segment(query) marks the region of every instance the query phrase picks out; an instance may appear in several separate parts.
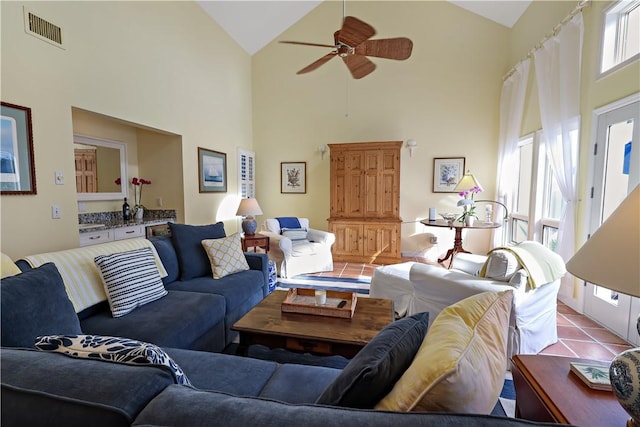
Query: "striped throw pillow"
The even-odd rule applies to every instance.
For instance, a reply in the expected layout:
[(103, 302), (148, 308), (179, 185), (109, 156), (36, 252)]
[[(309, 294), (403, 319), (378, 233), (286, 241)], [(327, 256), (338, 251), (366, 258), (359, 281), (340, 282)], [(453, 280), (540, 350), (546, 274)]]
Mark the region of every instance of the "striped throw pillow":
[(242, 249), (239, 232), (230, 236), (216, 239), (206, 239), (201, 242), (209, 258), (214, 279), (219, 279), (228, 275), (250, 269)]
[(113, 317), (121, 317), (131, 312), (136, 308), (165, 296), (167, 292), (163, 285), (151, 248), (143, 248), (130, 251), (98, 256), (94, 260), (99, 269)]

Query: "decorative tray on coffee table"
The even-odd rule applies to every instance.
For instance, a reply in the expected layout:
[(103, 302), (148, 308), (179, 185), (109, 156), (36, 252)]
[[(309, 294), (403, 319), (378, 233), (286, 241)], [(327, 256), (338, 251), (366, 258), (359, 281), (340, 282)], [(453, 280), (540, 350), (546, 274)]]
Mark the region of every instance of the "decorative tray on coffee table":
[[(349, 318), (353, 317), (357, 301), (357, 294), (354, 292), (347, 292), (326, 290), (326, 303), (321, 305), (316, 304), (315, 289), (294, 288), (289, 290), (287, 295), (281, 305), (281, 312), (309, 314), (324, 316), (344, 318)], [(343, 300), (345, 303), (342, 307), (338, 307)]]

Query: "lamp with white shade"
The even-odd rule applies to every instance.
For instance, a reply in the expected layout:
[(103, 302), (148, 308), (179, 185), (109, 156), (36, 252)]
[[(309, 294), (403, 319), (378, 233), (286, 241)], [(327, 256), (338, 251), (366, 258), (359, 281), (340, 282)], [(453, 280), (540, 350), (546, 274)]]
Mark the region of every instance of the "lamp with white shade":
[[(638, 185), (591, 237), (566, 264), (567, 270), (578, 278), (605, 288), (632, 296), (640, 297), (640, 185)], [(610, 368), (610, 377), (613, 390), (621, 405), (632, 417), (626, 426), (640, 426), (640, 348), (634, 348), (621, 353), (612, 362)], [(640, 335), (640, 316), (635, 327)]]
[(468, 191), (472, 188), (477, 186), (481, 188), (482, 187), (479, 182), (471, 172), (467, 171), (460, 180), (456, 186), (453, 191), (458, 192)]
[(236, 215), (244, 216), (242, 224), (242, 229), (245, 235), (254, 235), (257, 229), (257, 223), (254, 217), (256, 215), (262, 215), (263, 213), (256, 199), (254, 198), (246, 198), (241, 200)]

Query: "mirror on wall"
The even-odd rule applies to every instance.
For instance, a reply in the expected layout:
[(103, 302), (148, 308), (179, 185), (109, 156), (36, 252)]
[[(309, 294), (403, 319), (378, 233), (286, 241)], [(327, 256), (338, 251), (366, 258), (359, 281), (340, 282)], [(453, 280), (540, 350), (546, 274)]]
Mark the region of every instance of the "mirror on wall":
[(128, 185), (120, 185), (115, 182), (119, 178), (127, 183), (126, 156), (126, 144), (120, 142), (74, 134), (74, 149), (76, 180), (76, 190), (79, 201), (103, 200), (115, 200), (127, 197)]

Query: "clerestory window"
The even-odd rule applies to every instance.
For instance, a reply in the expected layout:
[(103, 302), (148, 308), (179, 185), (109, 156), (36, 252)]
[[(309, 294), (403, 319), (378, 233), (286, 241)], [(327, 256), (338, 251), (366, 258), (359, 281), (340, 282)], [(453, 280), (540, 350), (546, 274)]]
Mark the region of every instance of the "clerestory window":
[(602, 36), (601, 57), (599, 74), (602, 76), (640, 58), (640, 0), (622, 0), (614, 3), (604, 11), (604, 19)]

